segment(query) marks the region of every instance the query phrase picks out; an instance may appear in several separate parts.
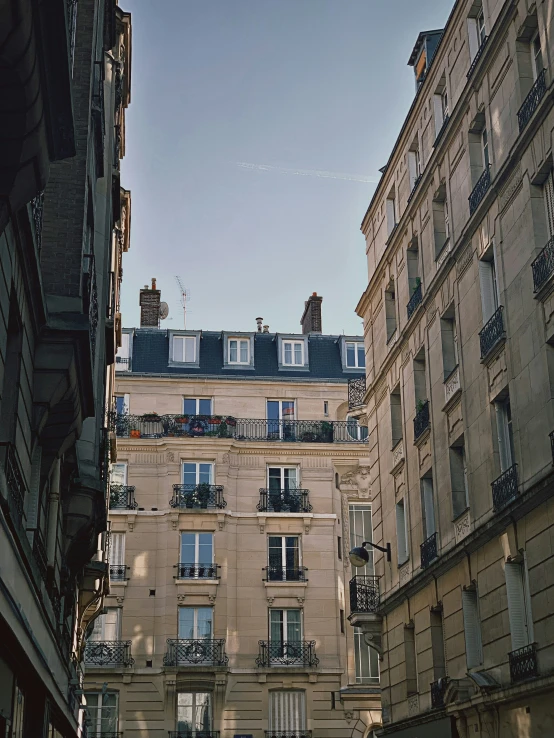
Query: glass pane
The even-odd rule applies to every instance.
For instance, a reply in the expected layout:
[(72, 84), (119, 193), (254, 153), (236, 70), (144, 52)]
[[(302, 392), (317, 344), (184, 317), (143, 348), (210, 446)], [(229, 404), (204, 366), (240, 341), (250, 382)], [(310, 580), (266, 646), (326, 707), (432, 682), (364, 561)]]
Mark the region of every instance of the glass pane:
[(196, 708), (195, 725), (196, 729), (207, 732), (211, 731), (211, 708), (210, 699), (211, 695), (208, 693), (196, 693), (195, 698)]
[[(350, 505), (349, 516), (350, 527), (351, 547), (361, 546), (363, 541), (372, 541), (371, 505)], [(371, 575), (374, 573), (373, 568), (373, 550), (369, 546), (367, 550), (369, 554), (369, 560), (366, 566), (356, 568), (355, 574), (366, 575)]]
[(286, 343), (285, 341), (284, 346), (284, 363), (287, 364), (292, 364), (292, 344), (290, 343)]
[(178, 636), (179, 639), (190, 639), (195, 638), (194, 629), (194, 608), (188, 607), (179, 607)]
[(300, 610), (287, 610), (287, 641), (297, 641), (301, 640), (301, 615)]
[(283, 470), (284, 474), (284, 490), (290, 490), (297, 488), (297, 468), (286, 468)]
[(207, 565), (213, 563), (213, 535), (210, 533), (199, 533), (199, 548), (198, 563)]
[(116, 410), (117, 414), (124, 414), (125, 410), (125, 397), (123, 396), (116, 396), (115, 401), (116, 399)]
[(285, 548), (286, 566), (288, 570), (293, 569), (297, 569), (299, 565), (299, 539), (296, 537), (286, 537), (285, 542), (286, 550)]
[(283, 550), (282, 546), (283, 540), (281, 537), (270, 536), (268, 540), (269, 566), (281, 568), (283, 564)]
[(355, 343), (346, 343), (346, 363), (347, 367), (356, 367), (356, 362)]
[(294, 343), (295, 362), (293, 362), (297, 365), (302, 365), (303, 362), (302, 357), (302, 344), (296, 343), (295, 345)]
[(199, 399), (199, 414), (204, 415), (212, 415), (212, 399)]
[(365, 368), (365, 359), (364, 344), (359, 343), (361, 344), (358, 344), (358, 367), (363, 368)]
[(267, 401), (267, 420), (274, 420), (279, 419), (279, 401)]
[(271, 466), (268, 470), (268, 487), (270, 491), (276, 491), (281, 489), (281, 476), (282, 468), (271, 468)]
[(188, 485), (197, 485), (197, 463), (183, 463), (183, 484)]
[(229, 341), (229, 361), (232, 362), (236, 363), (237, 361), (237, 342), (236, 340), (233, 340)]
[(181, 544), (180, 563), (195, 563), (195, 533), (181, 533)]
[(204, 638), (208, 639), (212, 638), (212, 634), (213, 630), (212, 626), (213, 618), (213, 608), (208, 607), (206, 608), (197, 608), (197, 633), (195, 637), (200, 639)]
[(274, 609), (270, 611), (270, 641), (277, 642), (283, 642), (283, 610), (278, 610)]
[(184, 414), (189, 415), (196, 415), (197, 409), (197, 400), (192, 398), (185, 398), (183, 404), (183, 408)]
[(178, 723), (177, 728), (179, 732), (184, 734), (191, 733), (192, 729), (193, 699), (193, 693), (179, 693), (178, 696), (177, 719)]
[(248, 346), (249, 342), (245, 341), (241, 341), (240, 344), (240, 361), (243, 363), (248, 363), (249, 358), (248, 355)]
[(184, 362), (195, 362), (195, 345), (196, 337), (186, 337), (184, 343)]
[(284, 420), (290, 420), (294, 419), (294, 401), (282, 401), (282, 415)]
[(121, 463), (117, 464), (113, 464), (111, 468), (111, 483), (115, 485), (125, 485), (126, 481), (126, 464)]
[(212, 478), (212, 464), (201, 463), (199, 466), (199, 483), (204, 483), (211, 484)]

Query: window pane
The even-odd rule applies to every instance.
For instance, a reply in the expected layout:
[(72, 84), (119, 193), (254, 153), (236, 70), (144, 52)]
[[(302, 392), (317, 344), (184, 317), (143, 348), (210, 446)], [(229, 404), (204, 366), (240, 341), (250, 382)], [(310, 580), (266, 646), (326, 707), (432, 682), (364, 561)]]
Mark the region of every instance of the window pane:
[(183, 337), (174, 337), (173, 342), (173, 361), (183, 361)]
[(183, 484), (188, 485), (195, 485), (197, 482), (197, 467), (196, 463), (183, 463)]
[(237, 363), (237, 341), (235, 340), (230, 340), (229, 343), (229, 361), (233, 363)]
[(195, 718), (196, 724), (196, 729), (207, 732), (211, 732), (211, 718), (210, 693), (196, 693), (196, 714)]
[(295, 361), (293, 362), (297, 365), (301, 365), (303, 364), (302, 355), (302, 344), (296, 343), (294, 345)]
[(190, 415), (195, 415), (197, 411), (197, 403), (196, 399), (190, 398), (185, 398), (183, 404), (183, 410), (185, 414)]
[(294, 401), (282, 401), (282, 416), (284, 420), (288, 419), (290, 420), (294, 419)]
[(208, 415), (212, 414), (212, 399), (199, 399), (199, 415)]
[[(351, 547), (361, 546), (363, 541), (372, 541), (371, 505), (363, 505), (351, 504), (349, 510), (350, 534), (350, 541)], [(368, 547), (369, 559), (368, 564), (356, 570), (356, 574), (369, 575), (373, 575), (373, 551), (371, 547)]]
[(272, 609), (270, 612), (270, 640), (274, 642), (281, 642), (284, 640), (283, 635), (283, 610)]
[(195, 638), (194, 629), (194, 608), (188, 607), (179, 607), (178, 634), (178, 638), (183, 639), (190, 639)]
[(283, 564), (283, 550), (282, 546), (283, 538), (275, 536), (270, 536), (268, 540), (268, 565), (271, 567), (276, 567), (281, 568)]
[(181, 544), (180, 563), (195, 563), (195, 533), (181, 533)]
[(347, 367), (355, 367), (356, 363), (355, 344), (353, 343), (346, 343), (346, 363)]
[(244, 340), (240, 342), (240, 359), (241, 363), (248, 363), (249, 359), (248, 352), (249, 346), (249, 342), (245, 340)]
[(299, 564), (299, 541), (297, 537), (286, 537), (285, 541), (286, 549), (286, 568), (289, 570), (293, 570), (298, 568)]
[(297, 488), (297, 468), (286, 468), (283, 470), (284, 474), (284, 490), (290, 490)]
[(213, 534), (209, 533), (199, 533), (199, 548), (198, 563), (203, 564), (213, 564)]
[(267, 416), (268, 420), (275, 420), (279, 419), (279, 401), (267, 401)]
[(197, 633), (195, 637), (201, 639), (203, 638), (210, 639), (212, 636), (213, 608), (210, 607), (206, 608), (197, 608)]
[(125, 399), (124, 395), (120, 395), (115, 397), (116, 403), (116, 413), (119, 414), (124, 414), (125, 412)]
[(300, 610), (287, 610), (287, 641), (297, 641), (301, 640), (301, 615)]
[(357, 350), (358, 354), (358, 367), (363, 368), (365, 368), (365, 357), (364, 344), (360, 343), (359, 342)]
[(287, 364), (292, 364), (292, 344), (290, 343), (285, 342), (284, 345), (284, 363)]
[(212, 480), (212, 464), (201, 463), (199, 466), (199, 483), (204, 483), (211, 484)]
[(184, 345), (185, 343), (184, 354), (184, 362), (195, 362), (195, 346), (196, 338), (190, 336), (185, 338)]
[(270, 491), (280, 490), (282, 482), (281, 481), (281, 468), (268, 468), (268, 487)]

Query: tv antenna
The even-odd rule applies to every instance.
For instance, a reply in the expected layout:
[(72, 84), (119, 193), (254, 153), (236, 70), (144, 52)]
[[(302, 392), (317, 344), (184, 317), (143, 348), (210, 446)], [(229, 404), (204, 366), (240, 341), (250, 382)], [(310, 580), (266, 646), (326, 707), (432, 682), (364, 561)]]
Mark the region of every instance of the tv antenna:
[(183, 310), (184, 329), (186, 330), (186, 304), (190, 299), (190, 292), (185, 288), (181, 277), (177, 275), (175, 278), (179, 288), (181, 297), (180, 298), (180, 303)]

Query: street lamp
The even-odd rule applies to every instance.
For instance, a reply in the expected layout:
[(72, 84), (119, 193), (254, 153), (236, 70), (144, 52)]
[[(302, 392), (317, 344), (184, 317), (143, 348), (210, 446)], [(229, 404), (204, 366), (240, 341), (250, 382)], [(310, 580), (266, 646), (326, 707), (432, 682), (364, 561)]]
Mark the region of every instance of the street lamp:
[(363, 567), (369, 562), (369, 553), (365, 547), (368, 545), (386, 554), (388, 563), (391, 561), (391, 544), (387, 542), (386, 547), (383, 547), (368, 541), (364, 541), (361, 546), (353, 548), (349, 553), (349, 560), (354, 567)]

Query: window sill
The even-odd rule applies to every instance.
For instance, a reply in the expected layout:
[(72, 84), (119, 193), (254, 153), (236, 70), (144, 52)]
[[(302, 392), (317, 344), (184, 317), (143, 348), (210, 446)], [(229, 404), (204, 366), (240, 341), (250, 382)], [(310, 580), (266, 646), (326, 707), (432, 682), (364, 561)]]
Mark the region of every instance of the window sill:
[(210, 578), (194, 579), (196, 578), (177, 578), (174, 580), (176, 585), (193, 585), (193, 586), (205, 584), (214, 585), (220, 585), (220, 579)]

